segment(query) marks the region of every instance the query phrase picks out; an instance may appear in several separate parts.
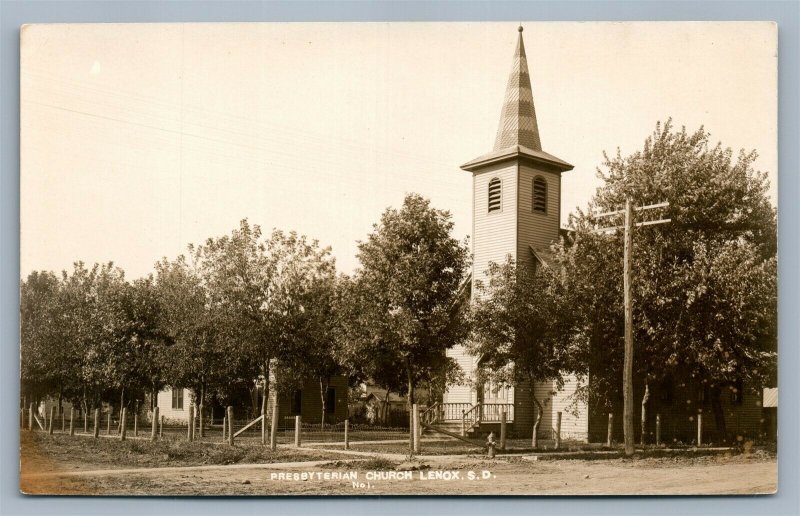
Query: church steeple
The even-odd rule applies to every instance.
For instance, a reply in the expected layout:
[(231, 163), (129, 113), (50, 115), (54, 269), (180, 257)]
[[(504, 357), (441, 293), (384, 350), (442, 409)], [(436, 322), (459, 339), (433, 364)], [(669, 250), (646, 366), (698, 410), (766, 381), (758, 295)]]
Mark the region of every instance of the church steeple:
[(558, 173), (573, 169), (572, 165), (542, 150), (537, 120), (533, 100), (530, 77), (522, 34), (521, 25), (518, 29), (519, 34), (511, 73), (508, 80), (504, 104), (493, 150), (461, 166), (463, 170), (475, 173), (479, 172), (488, 166), (512, 160), (532, 165), (543, 166)]
[(518, 145), (537, 151), (542, 150), (532, 92), (530, 78), (522, 33), (523, 29), (520, 25), (518, 29), (519, 34), (511, 72), (509, 76), (504, 103), (495, 143), (494, 150), (497, 151)]

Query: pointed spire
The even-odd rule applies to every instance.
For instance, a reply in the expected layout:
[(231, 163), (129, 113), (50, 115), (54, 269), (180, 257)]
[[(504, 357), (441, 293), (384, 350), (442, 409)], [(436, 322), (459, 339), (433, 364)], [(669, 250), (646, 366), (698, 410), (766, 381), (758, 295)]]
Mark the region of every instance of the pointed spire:
[(518, 145), (537, 151), (542, 150), (534, 106), (531, 86), (522, 34), (523, 29), (520, 25), (518, 40), (511, 73), (508, 82), (507, 89), (494, 149), (496, 151)]

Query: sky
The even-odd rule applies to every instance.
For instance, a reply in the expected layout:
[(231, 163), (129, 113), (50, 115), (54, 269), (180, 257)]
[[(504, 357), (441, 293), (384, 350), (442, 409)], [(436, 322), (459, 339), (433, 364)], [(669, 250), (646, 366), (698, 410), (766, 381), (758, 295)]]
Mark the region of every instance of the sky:
[[(132, 279), (152, 272), (155, 261), (184, 253), (188, 244), (230, 233), (244, 217), (266, 229), (295, 230), (332, 247), (339, 271), (350, 273), (357, 267), (357, 241), (365, 239), (387, 206), (399, 207), (406, 193), (417, 192), (431, 199), (434, 206), (451, 212), (459, 240), (471, 232), (471, 175), (458, 166), (492, 150), (517, 38), (516, 23), (350, 23), (29, 25), (23, 29), (21, 55), (21, 276), (36, 270), (63, 271), (79, 260), (89, 263), (113, 261)], [(639, 149), (658, 121), (672, 117), (674, 125), (693, 131), (704, 125), (713, 140), (733, 149), (758, 150), (755, 167), (769, 174), (772, 204), (777, 202), (777, 26), (767, 22), (522, 23), (543, 150), (576, 166), (562, 175), (562, 224), (576, 207), (585, 207), (601, 181), (595, 175), (605, 152), (629, 154)]]

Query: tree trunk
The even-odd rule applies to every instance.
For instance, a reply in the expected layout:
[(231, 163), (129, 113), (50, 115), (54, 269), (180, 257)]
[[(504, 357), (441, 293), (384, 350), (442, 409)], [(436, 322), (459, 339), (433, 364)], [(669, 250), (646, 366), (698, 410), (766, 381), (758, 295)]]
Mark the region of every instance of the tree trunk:
[(199, 424), (199, 437), (204, 437), (204, 416), (203, 412), (204, 408), (205, 386), (205, 382), (201, 382), (200, 395), (198, 408)]
[[(270, 388), (269, 387), (269, 360), (266, 360), (262, 366), (264, 377), (264, 384), (262, 401), (261, 406), (261, 435), (262, 445), (266, 445), (266, 431), (268, 404)], [(276, 421), (271, 424), (275, 427), (278, 422)], [(277, 405), (278, 400), (276, 395), (275, 405)]]
[[(534, 394), (532, 398), (536, 407), (536, 418), (533, 425), (532, 432), (532, 438), (531, 442), (532, 448), (536, 449), (538, 446), (538, 431), (543, 415), (543, 408), (541, 403), (538, 399)], [(533, 386), (531, 389), (533, 393)]]
[(413, 404), (415, 403), (414, 394), (414, 385), (413, 378), (410, 366), (406, 366), (407, 378), (407, 382), (408, 390), (407, 397), (409, 413), (410, 414), (412, 410)]
[(715, 420), (715, 424), (717, 436), (717, 439), (724, 443), (728, 440), (725, 416), (721, 401), (721, 389), (715, 385), (710, 391), (711, 405)]
[(641, 404), (641, 434), (640, 439), (643, 446), (646, 442), (646, 426), (647, 418), (646, 405), (649, 399), (650, 394), (649, 391), (649, 385), (646, 381), (645, 385), (645, 389)]
[(322, 412), (321, 415), (321, 428), (324, 429), (326, 409), (326, 400), (327, 384), (321, 375), (319, 378), (320, 391)]
[(388, 417), (389, 409), (389, 396), (390, 392), (387, 388), (384, 399), (381, 405), (381, 410), (380, 419), (382, 426), (387, 426)]
[(406, 368), (408, 387), (407, 397), (408, 403), (410, 446), (411, 451), (413, 454), (414, 444), (414, 440), (413, 435), (415, 430), (413, 424), (413, 416), (414, 394), (414, 384), (410, 366), (407, 359), (407, 364)]
[(122, 425), (122, 411), (124, 407), (124, 387), (122, 387), (120, 397), (120, 408), (119, 406), (120, 414), (118, 427), (117, 429), (117, 433), (121, 433)]

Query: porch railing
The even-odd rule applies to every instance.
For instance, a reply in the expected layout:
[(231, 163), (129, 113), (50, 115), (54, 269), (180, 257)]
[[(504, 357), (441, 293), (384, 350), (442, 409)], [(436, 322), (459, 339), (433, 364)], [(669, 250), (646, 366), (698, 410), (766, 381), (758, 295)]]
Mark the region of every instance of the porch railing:
[(482, 403), (481, 418), (482, 422), (501, 422), (501, 415), (504, 411), (506, 414), (506, 421), (510, 423), (514, 421), (514, 404), (488, 403)]
[(430, 425), (435, 423), (441, 420), (442, 414), (442, 403), (437, 402), (430, 406), (420, 413), (420, 419), (422, 423)]
[(481, 403), (474, 404), (467, 410), (463, 411), (462, 416), (461, 434), (464, 435), (475, 426), (480, 424), (482, 414)]
[(440, 420), (449, 421), (461, 421), (464, 412), (470, 409), (474, 405), (471, 403), (441, 403), (441, 416)]

